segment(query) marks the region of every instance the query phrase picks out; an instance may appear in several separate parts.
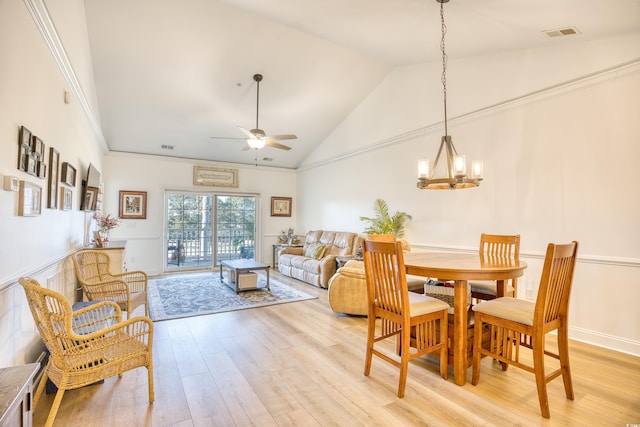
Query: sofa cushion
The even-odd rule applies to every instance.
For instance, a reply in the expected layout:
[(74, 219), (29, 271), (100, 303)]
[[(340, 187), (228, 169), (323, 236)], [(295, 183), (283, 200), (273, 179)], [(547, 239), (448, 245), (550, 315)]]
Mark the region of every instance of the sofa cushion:
[(305, 256), (309, 258), (318, 259), (322, 258), (325, 252), (326, 246), (321, 244), (315, 243), (308, 246), (305, 252)]

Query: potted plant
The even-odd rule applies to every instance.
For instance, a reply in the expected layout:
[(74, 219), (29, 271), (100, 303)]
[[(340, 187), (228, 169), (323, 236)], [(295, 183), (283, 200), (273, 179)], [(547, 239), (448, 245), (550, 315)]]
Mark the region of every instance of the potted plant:
[(369, 234), (370, 239), (372, 235), (393, 235), (393, 240), (404, 237), (404, 227), (407, 221), (413, 218), (405, 212), (397, 211), (391, 216), (388, 205), (383, 199), (379, 198), (375, 200), (373, 208), (375, 216), (371, 217), (361, 216), (359, 220), (369, 222), (369, 225), (364, 231)]

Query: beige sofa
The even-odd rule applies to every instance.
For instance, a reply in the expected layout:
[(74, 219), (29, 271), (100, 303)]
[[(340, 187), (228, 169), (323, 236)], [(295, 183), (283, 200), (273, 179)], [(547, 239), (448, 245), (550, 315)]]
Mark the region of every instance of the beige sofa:
[[(336, 256), (356, 256), (362, 244), (362, 238), (358, 233), (320, 230), (307, 232), (303, 248), (284, 248), (280, 253), (278, 259), (278, 270), (282, 274), (322, 288), (327, 288), (329, 280), (336, 272)], [(317, 248), (320, 254), (318, 258), (306, 256), (313, 248)]]

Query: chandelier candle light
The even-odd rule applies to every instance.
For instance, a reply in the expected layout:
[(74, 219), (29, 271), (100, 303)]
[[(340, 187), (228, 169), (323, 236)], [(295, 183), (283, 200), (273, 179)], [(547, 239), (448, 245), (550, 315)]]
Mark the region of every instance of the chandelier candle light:
[[(446, 82), (446, 73), (447, 57), (445, 51), (445, 39), (446, 27), (444, 19), (444, 6), (442, 6), (450, 0), (436, 0), (440, 5), (440, 11), (442, 34), (441, 42), (442, 62), (443, 67), (442, 76), (442, 80), (444, 100), (444, 118), (445, 134), (441, 139), (441, 143), (432, 168), (430, 168), (429, 160), (419, 160), (418, 167), (418, 178), (417, 187), (420, 189), (456, 189), (478, 187), (483, 176), (483, 165), (482, 161), (474, 160), (472, 164), (470, 177), (467, 174), (465, 156), (457, 153), (452, 141), (451, 137), (448, 133), (447, 115)], [(443, 147), (446, 152), (447, 162), (447, 176), (442, 178), (434, 178), (438, 163), (443, 152)]]

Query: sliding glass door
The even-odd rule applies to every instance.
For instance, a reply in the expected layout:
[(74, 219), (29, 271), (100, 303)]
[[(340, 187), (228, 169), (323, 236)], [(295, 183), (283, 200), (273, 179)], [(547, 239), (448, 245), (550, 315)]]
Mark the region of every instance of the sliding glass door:
[(166, 192), (166, 229), (165, 238), (166, 256), (165, 271), (210, 269), (216, 266), (220, 260), (247, 258), (254, 259), (255, 255), (257, 228), (256, 214), (257, 210), (257, 197), (253, 195), (179, 192)]

